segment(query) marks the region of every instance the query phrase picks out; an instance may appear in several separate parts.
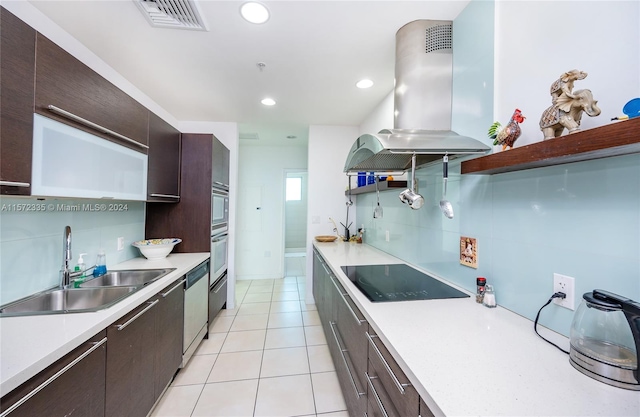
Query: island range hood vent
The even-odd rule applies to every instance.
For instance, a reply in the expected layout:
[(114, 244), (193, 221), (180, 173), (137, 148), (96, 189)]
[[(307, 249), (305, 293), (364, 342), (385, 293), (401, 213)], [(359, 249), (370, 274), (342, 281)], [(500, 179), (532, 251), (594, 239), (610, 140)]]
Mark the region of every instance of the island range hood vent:
[(193, 30), (208, 31), (208, 27), (202, 15), (198, 4), (196, 0), (134, 0), (134, 1), (142, 13), (147, 19), (152, 26), (157, 27)]
[(461, 155), (486, 153), (490, 150), (489, 146), (475, 139), (459, 135), (451, 130), (452, 80), (453, 69), (452, 48), (452, 21), (418, 20), (407, 24), (396, 32), (396, 62), (395, 66), (396, 84), (394, 95), (394, 128), (381, 130), (378, 134), (365, 134), (357, 138), (350, 151), (343, 172), (351, 173), (363, 171), (391, 172), (404, 171), (411, 168), (411, 156), (416, 153), (416, 166), (442, 159), (443, 155), (449, 155), (450, 159)]

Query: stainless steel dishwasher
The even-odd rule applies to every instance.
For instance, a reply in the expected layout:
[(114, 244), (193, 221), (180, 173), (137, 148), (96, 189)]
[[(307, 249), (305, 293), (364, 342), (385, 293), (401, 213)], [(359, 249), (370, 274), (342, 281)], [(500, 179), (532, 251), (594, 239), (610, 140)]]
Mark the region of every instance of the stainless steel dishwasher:
[(199, 344), (207, 332), (208, 308), (209, 259), (187, 273), (184, 296), (184, 324), (183, 347), (183, 358), (181, 367), (185, 366), (197, 348)]

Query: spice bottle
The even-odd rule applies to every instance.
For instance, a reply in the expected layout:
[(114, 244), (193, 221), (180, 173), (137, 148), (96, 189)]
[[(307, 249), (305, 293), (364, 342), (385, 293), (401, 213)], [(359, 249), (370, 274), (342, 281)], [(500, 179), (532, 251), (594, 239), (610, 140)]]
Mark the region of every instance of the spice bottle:
[(482, 303), (484, 298), (485, 292), (486, 278), (482, 277), (478, 277), (477, 279), (477, 283), (476, 302), (478, 303)]

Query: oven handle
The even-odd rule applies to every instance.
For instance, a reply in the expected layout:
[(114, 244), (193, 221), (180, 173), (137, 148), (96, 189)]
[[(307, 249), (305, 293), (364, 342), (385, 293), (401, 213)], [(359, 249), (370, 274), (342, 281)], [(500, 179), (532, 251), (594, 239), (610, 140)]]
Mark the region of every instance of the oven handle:
[(228, 277), (226, 275), (225, 278), (217, 285), (217, 289), (215, 288), (214, 287), (213, 291), (216, 295), (221, 289), (227, 281), (228, 279)]
[(224, 240), (228, 239), (228, 231), (225, 231), (211, 236), (211, 241), (212, 243), (216, 242), (220, 242)]

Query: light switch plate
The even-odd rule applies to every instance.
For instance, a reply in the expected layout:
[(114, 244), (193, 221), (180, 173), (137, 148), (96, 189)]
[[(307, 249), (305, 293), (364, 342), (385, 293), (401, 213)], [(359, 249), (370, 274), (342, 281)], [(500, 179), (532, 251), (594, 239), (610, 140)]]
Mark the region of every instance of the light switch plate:
[(118, 251), (122, 251), (124, 248), (124, 237), (118, 237), (117, 242), (117, 249)]

